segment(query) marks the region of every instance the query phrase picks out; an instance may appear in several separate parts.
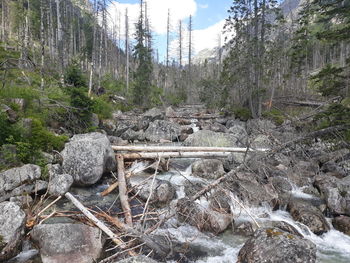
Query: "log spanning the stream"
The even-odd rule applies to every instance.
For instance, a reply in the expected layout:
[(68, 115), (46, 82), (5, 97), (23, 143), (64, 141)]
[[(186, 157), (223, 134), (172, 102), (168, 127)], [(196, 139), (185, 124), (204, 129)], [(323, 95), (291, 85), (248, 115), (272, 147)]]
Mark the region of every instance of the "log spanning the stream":
[(180, 154), (184, 154), (185, 152), (189, 152), (201, 154), (205, 155), (206, 152), (211, 154), (214, 152), (220, 153), (239, 152), (243, 153), (248, 152), (266, 152), (270, 150), (266, 148), (260, 148), (254, 149), (256, 148), (224, 147), (203, 147), (171, 146), (129, 146), (111, 146), (114, 151), (140, 152), (144, 152), (151, 153), (149, 152), (162, 153), (167, 153), (176, 152)]

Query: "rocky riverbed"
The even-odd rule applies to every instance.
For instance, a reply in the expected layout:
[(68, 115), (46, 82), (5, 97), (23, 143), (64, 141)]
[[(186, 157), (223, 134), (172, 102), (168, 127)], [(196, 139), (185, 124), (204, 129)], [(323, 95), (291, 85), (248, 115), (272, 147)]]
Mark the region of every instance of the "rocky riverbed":
[[(54, 162), (43, 169), (38, 166), (29, 164), (0, 172), (0, 262), (112, 262), (324, 262), (350, 262), (350, 152), (348, 148), (316, 138), (302, 143), (295, 139), (304, 134), (289, 120), (278, 126), (268, 120), (250, 120), (246, 122), (207, 111), (200, 106), (160, 109), (152, 109), (145, 113), (115, 113), (113, 119), (100, 121), (98, 132), (74, 135)], [(170, 159), (126, 161), (125, 166), (129, 201), (133, 218), (133, 231), (117, 228), (110, 218), (117, 218), (121, 223), (125, 220), (120, 202), (118, 188), (104, 197), (101, 193), (117, 180), (117, 166), (111, 145), (129, 145), (127, 144), (226, 147), (247, 147), (252, 150), (263, 148), (272, 150), (264, 153), (251, 151), (240, 153), (233, 153), (224, 158), (208, 159)], [(126, 247), (116, 246), (64, 196), (68, 191), (114, 232)], [(226, 178), (204, 194), (194, 199), (197, 193), (222, 177)], [(298, 143), (285, 144), (293, 140)]]

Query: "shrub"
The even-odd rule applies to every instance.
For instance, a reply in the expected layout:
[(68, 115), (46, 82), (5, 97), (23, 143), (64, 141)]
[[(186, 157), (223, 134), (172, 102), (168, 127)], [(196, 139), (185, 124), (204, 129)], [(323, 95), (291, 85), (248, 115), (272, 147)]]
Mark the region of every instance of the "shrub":
[(262, 114), (263, 116), (264, 117), (271, 120), (277, 125), (282, 125), (285, 119), (284, 115), (283, 114), (280, 110), (274, 109), (269, 110), (271, 111), (267, 111)]
[(233, 110), (233, 111), (235, 115), (236, 118), (238, 118), (243, 121), (246, 121), (252, 118), (251, 111), (249, 109), (242, 107), (238, 107)]

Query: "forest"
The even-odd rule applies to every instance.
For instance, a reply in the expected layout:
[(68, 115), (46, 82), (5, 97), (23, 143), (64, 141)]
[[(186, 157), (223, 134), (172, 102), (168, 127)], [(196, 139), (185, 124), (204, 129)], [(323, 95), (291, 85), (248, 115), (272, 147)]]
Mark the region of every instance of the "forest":
[[(203, 103), (210, 109), (220, 110), (222, 114), (231, 114), (244, 120), (255, 118), (269, 118), (280, 124), (288, 117), (302, 115), (302, 108), (292, 106), (305, 106), (315, 110), (310, 128), (315, 130), (333, 126), (349, 125), (350, 115), (349, 105), (350, 51), (349, 45), (350, 31), (350, 1), (302, 1), (292, 8), (287, 7), (296, 2), (286, 1), (281, 4), (274, 0), (233, 1), (223, 29), (227, 38), (224, 45), (218, 44), (214, 58), (204, 60), (200, 63), (193, 63), (192, 17), (187, 21), (178, 21), (171, 25), (171, 10), (168, 10), (166, 60), (160, 61), (157, 48), (153, 43), (152, 25), (149, 19), (147, 1), (140, 1), (140, 14), (136, 24), (130, 23), (127, 10), (123, 10), (123, 15), (112, 21), (108, 12), (109, 1), (67, 0), (1, 0), (1, 82), (0, 97), (2, 108), (0, 118), (0, 145), (17, 145), (21, 162), (40, 162), (40, 151), (61, 150), (66, 139), (72, 134), (98, 129), (98, 119), (111, 119), (114, 112), (134, 109), (145, 110), (157, 106)], [(30, 139), (25, 136), (27, 125), (22, 121), (31, 118), (36, 131)], [(170, 56), (169, 34), (176, 35), (175, 59)], [(349, 130), (341, 133), (348, 142), (350, 136)], [(134, 34), (128, 33), (135, 26)]]
[[(0, 262), (60, 263), (127, 262), (129, 256), (139, 262), (243, 262), (247, 263), (272, 262), (350, 262), (350, 0), (231, 0), (222, 31), (214, 49), (197, 52), (195, 46), (197, 15), (174, 20), (174, 11), (169, 8), (164, 15), (166, 28), (163, 42), (159, 42), (150, 13), (152, 9), (151, 0), (132, 1), (138, 10), (136, 20), (132, 18), (133, 10), (122, 8), (113, 0), (0, 0)], [(204, 10), (211, 5), (201, 5)]]

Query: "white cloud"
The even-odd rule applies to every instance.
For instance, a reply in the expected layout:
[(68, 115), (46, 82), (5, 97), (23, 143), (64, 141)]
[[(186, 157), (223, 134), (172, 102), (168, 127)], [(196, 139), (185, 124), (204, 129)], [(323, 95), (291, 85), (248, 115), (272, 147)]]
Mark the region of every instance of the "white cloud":
[(219, 40), (221, 37), (221, 44), (222, 46), (224, 41), (223, 32), (223, 27), (225, 23), (225, 20), (222, 20), (217, 23), (207, 28), (199, 30), (194, 30), (193, 33), (193, 38), (195, 54), (204, 49), (211, 49), (218, 46), (219, 44)]
[(210, 6), (207, 4), (199, 4), (199, 7), (203, 9), (206, 9)]
[[(148, 0), (147, 3), (149, 17), (151, 26), (153, 31), (157, 34), (161, 35), (166, 33), (167, 29), (167, 21), (168, 9), (170, 9), (171, 20), (173, 24), (180, 19), (184, 19), (190, 16), (190, 15), (194, 16), (197, 10), (197, 5), (195, 0)], [(125, 17), (124, 19), (125, 9), (128, 8), (129, 17), (130, 21), (130, 33), (132, 34), (135, 29), (134, 25), (139, 17), (139, 13), (140, 9), (139, 4), (124, 4), (113, 1), (111, 5), (107, 8), (110, 16), (111, 21), (118, 25), (119, 16), (121, 16), (122, 26), (122, 34), (124, 30)]]

